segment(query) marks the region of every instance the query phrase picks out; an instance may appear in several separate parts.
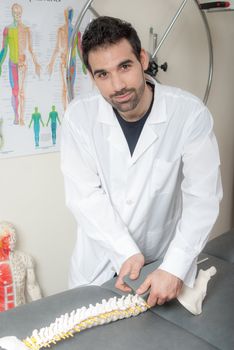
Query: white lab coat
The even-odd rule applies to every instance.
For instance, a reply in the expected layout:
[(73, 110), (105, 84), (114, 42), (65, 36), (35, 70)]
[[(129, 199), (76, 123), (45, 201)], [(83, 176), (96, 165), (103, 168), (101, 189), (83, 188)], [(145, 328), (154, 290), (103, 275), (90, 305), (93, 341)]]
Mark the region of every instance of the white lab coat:
[(76, 99), (68, 106), (63, 123), (61, 153), (61, 167), (64, 174), (65, 184), (66, 202), (77, 220), (78, 226), (77, 240), (71, 260), (69, 287), (88, 284), (101, 284), (112, 277), (115, 271), (118, 273), (123, 262), (133, 254), (142, 252), (148, 262), (164, 257), (161, 268), (181, 278), (187, 285), (192, 286), (196, 272), (196, 259), (206, 242), (219, 211), (219, 202), (222, 196), (222, 189), (219, 170), (220, 161), (216, 140), (212, 130), (212, 118), (207, 108), (195, 97), (179, 89), (160, 85), (155, 82), (155, 96), (152, 110), (145, 124), (132, 157), (126, 139), (111, 107), (98, 92), (82, 98)]

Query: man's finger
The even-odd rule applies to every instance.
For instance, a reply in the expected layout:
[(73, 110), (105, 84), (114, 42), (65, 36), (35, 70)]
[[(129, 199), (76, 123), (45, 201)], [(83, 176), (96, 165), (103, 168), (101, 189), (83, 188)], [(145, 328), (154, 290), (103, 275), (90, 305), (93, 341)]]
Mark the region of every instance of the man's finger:
[(151, 307), (155, 306), (156, 304), (158, 305), (162, 305), (168, 300), (166, 299), (167, 298), (161, 297), (154, 292), (156, 291), (152, 291), (152, 288), (151, 291), (147, 300), (147, 304)]
[(159, 301), (155, 295), (150, 294), (147, 300), (147, 304), (151, 307), (156, 306), (154, 305), (159, 304)]
[(141, 269), (140, 265), (139, 267), (134, 266), (131, 270), (129, 277), (133, 280), (138, 278), (141, 270)]
[(157, 305), (155, 304), (159, 305), (163, 305), (167, 300), (164, 298), (158, 298), (155, 303), (154, 305)]
[(142, 294), (144, 293), (150, 288), (151, 284), (151, 279), (147, 277), (141, 286), (137, 289), (136, 293), (138, 294)]
[(115, 284), (115, 286), (116, 288), (121, 290), (122, 291), (127, 292), (131, 292), (131, 288), (126, 284), (120, 276), (119, 276)]

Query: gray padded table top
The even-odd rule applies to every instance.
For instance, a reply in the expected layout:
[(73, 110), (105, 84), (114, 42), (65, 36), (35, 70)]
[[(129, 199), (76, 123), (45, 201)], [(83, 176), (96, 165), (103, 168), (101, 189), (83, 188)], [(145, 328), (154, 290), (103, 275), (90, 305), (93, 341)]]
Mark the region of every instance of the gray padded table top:
[[(155, 350), (204, 350), (208, 349), (234, 350), (234, 264), (229, 262), (234, 262), (234, 241), (233, 230), (208, 243), (206, 251), (225, 260), (206, 254), (201, 254), (200, 259), (209, 258), (200, 264), (199, 268), (206, 269), (213, 265), (217, 268), (217, 273), (208, 284), (208, 294), (204, 301), (202, 315), (194, 316), (181, 306), (177, 300), (172, 301), (162, 306), (157, 306), (146, 312), (134, 318), (118, 321), (107, 325), (95, 327), (75, 335), (75, 337), (57, 344), (52, 349), (65, 350), (88, 350), (95, 345), (95, 350), (100, 350), (104, 348), (114, 350), (126, 349), (131, 350), (136, 349)], [(16, 308), (4, 313), (0, 313), (0, 337), (14, 335), (21, 339), (31, 335), (32, 330), (47, 326), (62, 314), (70, 312), (74, 309), (99, 302), (103, 299), (108, 299), (116, 295), (122, 295), (114, 286), (116, 280), (112, 279), (101, 287), (93, 286), (78, 288), (71, 290)], [(162, 262), (158, 261), (143, 268), (140, 277), (137, 281), (126, 280), (135, 291), (150, 272), (156, 268)]]
[[(175, 324), (212, 344), (221, 350), (234, 350), (234, 265), (212, 256), (205, 254), (201, 254), (198, 260), (209, 259), (198, 265), (201, 268), (205, 270), (212, 266), (216, 267), (217, 271), (216, 275), (212, 277), (208, 285), (208, 292), (203, 304), (203, 310), (202, 315), (194, 316), (181, 306), (181, 304), (176, 300), (172, 301), (161, 306), (157, 306), (151, 309), (152, 312), (166, 320), (170, 321), (171, 323)], [(146, 277), (146, 276), (160, 265), (160, 262), (155, 262), (144, 267), (141, 273), (140, 278), (136, 281), (132, 281), (126, 278), (126, 281), (135, 291)], [(105, 288), (108, 288), (113, 291), (119, 291), (114, 287), (115, 279), (104, 284)]]
[(234, 229), (224, 234), (223, 234), (208, 242), (204, 249), (204, 253), (215, 256), (221, 259), (225, 260), (229, 262), (234, 263)]
[[(88, 350), (95, 346), (95, 350), (107, 349), (116, 350), (130, 349), (139, 350), (179, 350), (177, 349), (186, 350), (211, 350), (217, 349), (205, 341), (199, 338), (176, 325), (164, 319), (150, 311), (136, 317), (111, 323), (107, 325), (95, 327), (84, 331), (65, 341), (60, 342), (51, 348), (57, 350)], [(5, 336), (14, 335), (21, 339), (31, 334), (33, 329), (48, 325), (57, 317), (76, 308), (100, 301), (104, 298), (107, 299), (115, 295), (113, 292), (100, 287), (90, 286), (75, 289), (49, 297), (43, 299), (11, 310), (7, 312), (0, 314), (0, 337)]]
[(191, 315), (187, 310), (180, 306), (179, 301), (173, 301), (161, 307), (154, 308), (153, 312), (187, 330), (207, 341), (222, 350), (234, 350), (234, 266), (224, 261), (211, 256), (210, 255), (208, 260), (201, 264), (201, 268), (205, 270), (211, 266), (215, 266), (217, 270), (216, 274), (209, 282), (207, 295), (203, 304), (203, 311), (201, 315), (195, 316)]

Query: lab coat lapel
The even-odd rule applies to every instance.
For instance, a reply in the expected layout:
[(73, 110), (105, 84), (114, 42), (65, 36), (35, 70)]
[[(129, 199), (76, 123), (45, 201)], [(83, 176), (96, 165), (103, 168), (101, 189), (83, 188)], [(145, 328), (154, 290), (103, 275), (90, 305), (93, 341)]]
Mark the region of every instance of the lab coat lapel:
[(107, 140), (111, 146), (109, 147), (113, 147), (117, 150), (122, 153), (128, 154), (129, 152), (127, 142), (121, 128), (117, 119), (114, 113), (112, 106), (108, 104), (103, 98), (98, 112), (98, 121), (103, 124), (107, 131), (106, 136), (107, 134)]
[(118, 125), (118, 121), (115, 126), (110, 127), (110, 130), (109, 135), (107, 139), (111, 147), (113, 147), (119, 151), (123, 153), (127, 152), (128, 155), (128, 147), (126, 139), (119, 124)]
[[(166, 108), (165, 102), (160, 100), (159, 95), (159, 86), (155, 83), (155, 90), (154, 103), (150, 115), (147, 120), (144, 126), (135, 149), (133, 154), (129, 161), (129, 166), (133, 165), (144, 153), (158, 138), (157, 129), (157, 124), (166, 122), (167, 117)], [(112, 106), (106, 102), (103, 97), (98, 113), (98, 121), (104, 124), (109, 129), (107, 139), (111, 147), (113, 147), (123, 154), (130, 154), (127, 142), (113, 110)]]
[(145, 124), (145, 125), (138, 140), (137, 144), (132, 156), (131, 160), (130, 165), (133, 165), (146, 150), (157, 140), (158, 136), (154, 130), (153, 129), (151, 125), (147, 124)]
[(155, 86), (155, 90), (154, 101), (152, 109), (150, 114), (144, 126), (137, 144), (131, 159), (131, 164), (134, 164), (145, 151), (159, 138), (158, 131), (158, 125), (162, 123), (165, 123), (167, 119), (167, 115), (165, 101), (160, 99), (159, 96), (159, 88), (156, 84)]

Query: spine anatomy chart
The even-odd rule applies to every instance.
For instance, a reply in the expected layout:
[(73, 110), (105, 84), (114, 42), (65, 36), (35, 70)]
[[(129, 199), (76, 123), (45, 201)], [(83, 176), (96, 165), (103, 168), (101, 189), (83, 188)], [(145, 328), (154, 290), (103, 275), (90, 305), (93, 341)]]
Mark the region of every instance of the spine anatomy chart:
[[(84, 5), (85, 0), (77, 0), (43, 1), (39, 0), (23, 1), (5, 0), (0, 2), (0, 12), (1, 16), (0, 27), (0, 128), (0, 158), (4, 158), (57, 151), (59, 150), (60, 127), (68, 101), (67, 96), (66, 70), (69, 47), (74, 28), (74, 24)], [(75, 95), (91, 91), (93, 87), (82, 60), (82, 50), (81, 46), (82, 34), (87, 24), (92, 18), (91, 13), (87, 13), (83, 21), (80, 31), (76, 34), (72, 51), (72, 62), (70, 70), (71, 81)]]

